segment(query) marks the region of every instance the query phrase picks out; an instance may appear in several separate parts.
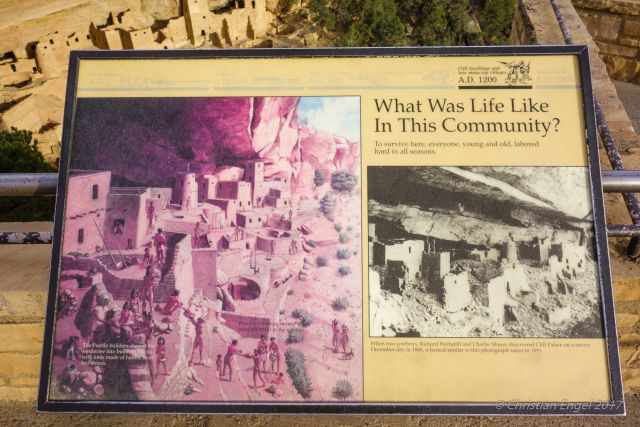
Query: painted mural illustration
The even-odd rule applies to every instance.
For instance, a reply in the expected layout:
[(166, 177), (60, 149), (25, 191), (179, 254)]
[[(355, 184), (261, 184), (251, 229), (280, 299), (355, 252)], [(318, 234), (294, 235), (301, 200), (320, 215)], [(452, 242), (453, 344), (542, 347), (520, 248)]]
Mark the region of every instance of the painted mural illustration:
[(52, 399), (175, 401), (339, 401), (362, 400), (361, 249), (361, 216), (347, 214), (360, 209), (360, 100), (356, 97), (238, 97), (226, 98), (79, 98), (68, 181), (56, 317), (50, 393)]

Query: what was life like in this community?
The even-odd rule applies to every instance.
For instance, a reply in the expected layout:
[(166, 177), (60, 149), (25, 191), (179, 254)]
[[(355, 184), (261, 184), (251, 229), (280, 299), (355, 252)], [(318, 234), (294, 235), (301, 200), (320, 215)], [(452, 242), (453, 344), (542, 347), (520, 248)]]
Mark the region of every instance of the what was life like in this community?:
[[(556, 116), (539, 118), (535, 115), (551, 114), (552, 110), (550, 102), (536, 100), (531, 97), (517, 98), (511, 97), (504, 100), (499, 100), (494, 97), (469, 97), (462, 101), (455, 101), (445, 98), (427, 98), (423, 100), (419, 99), (412, 101), (401, 101), (397, 98), (374, 98), (375, 109), (378, 114), (385, 114), (384, 118), (380, 116), (375, 117), (375, 133), (382, 133), (398, 132), (403, 133), (432, 133), (442, 131), (449, 133), (529, 133), (536, 134), (545, 139), (551, 131), (559, 132), (560, 119)], [(512, 113), (517, 114), (513, 120), (502, 120), (497, 116), (491, 120), (462, 120), (455, 116), (462, 113), (481, 114), (491, 114)], [(438, 120), (433, 120), (426, 116), (418, 116), (414, 114), (449, 114)], [(392, 120), (388, 119), (386, 115), (398, 116)]]

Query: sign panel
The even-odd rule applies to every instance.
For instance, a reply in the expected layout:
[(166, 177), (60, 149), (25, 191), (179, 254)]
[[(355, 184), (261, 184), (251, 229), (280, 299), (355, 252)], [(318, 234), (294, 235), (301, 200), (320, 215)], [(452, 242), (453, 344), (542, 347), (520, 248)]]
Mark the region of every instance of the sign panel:
[(45, 410), (109, 411), (530, 414), (579, 413), (624, 414), (586, 47), (563, 47), (445, 48), (140, 52), (75, 52), (71, 61), (39, 408)]

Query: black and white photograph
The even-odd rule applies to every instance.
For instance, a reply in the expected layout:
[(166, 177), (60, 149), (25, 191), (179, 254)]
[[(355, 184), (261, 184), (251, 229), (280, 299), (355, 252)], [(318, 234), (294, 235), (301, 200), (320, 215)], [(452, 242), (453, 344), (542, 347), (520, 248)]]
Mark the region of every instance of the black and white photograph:
[(602, 336), (601, 311), (588, 169), (581, 167), (519, 167), (369, 166), (368, 171), (368, 240), (370, 337), (493, 337), (532, 338), (593, 338)]

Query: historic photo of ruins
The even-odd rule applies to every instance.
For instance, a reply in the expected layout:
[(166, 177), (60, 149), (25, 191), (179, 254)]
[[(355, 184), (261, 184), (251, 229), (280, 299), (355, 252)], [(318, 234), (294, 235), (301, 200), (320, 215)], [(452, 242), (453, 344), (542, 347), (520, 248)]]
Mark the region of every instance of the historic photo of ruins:
[(362, 400), (361, 301), (361, 217), (346, 214), (360, 208), (360, 101), (358, 97), (235, 97), (229, 98), (86, 98), (78, 100), (65, 212), (50, 389), (51, 399), (238, 402), (255, 401)]
[(382, 337), (601, 337), (600, 297), (594, 249), (592, 209), (586, 168), (571, 167), (368, 167), (368, 215), (370, 336)]

